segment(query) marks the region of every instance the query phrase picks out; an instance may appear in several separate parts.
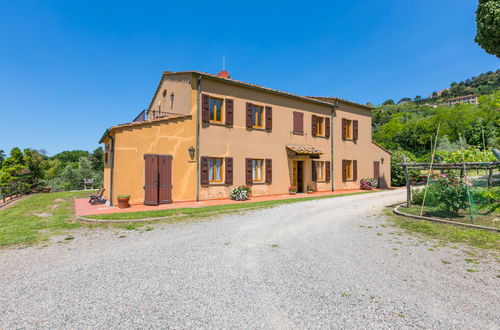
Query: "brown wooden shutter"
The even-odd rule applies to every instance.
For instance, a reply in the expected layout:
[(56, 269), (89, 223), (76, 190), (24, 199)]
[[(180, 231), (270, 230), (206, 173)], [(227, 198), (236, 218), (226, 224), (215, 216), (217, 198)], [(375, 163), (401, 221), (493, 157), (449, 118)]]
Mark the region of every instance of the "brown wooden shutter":
[(303, 113), (299, 112), (293, 112), (293, 132), (296, 133), (303, 134)]
[(342, 139), (345, 140), (346, 140), (346, 119), (344, 118), (342, 118)]
[(145, 166), (145, 183), (144, 188), (145, 192), (144, 197), (144, 205), (158, 205), (159, 201), (158, 188), (158, 155), (152, 154), (144, 154)]
[(246, 102), (246, 127), (248, 128), (252, 128), (252, 114), (251, 103)]
[(231, 99), (226, 99), (225, 102), (226, 111), (225, 112), (225, 124), (228, 125), (232, 126), (233, 124), (233, 112), (234, 114), (233, 105), (233, 100)]
[(265, 107), (266, 124), (265, 129), (269, 131), (273, 130), (272, 129), (272, 107), (268, 106)]
[(317, 117), (316, 115), (312, 115), (311, 122), (311, 127), (312, 133), (311, 131), (312, 136), (316, 136), (317, 134)]
[(380, 179), (380, 162), (378, 161), (374, 161), (373, 164), (374, 173), (373, 177), (378, 180)]
[(232, 185), (233, 183), (233, 158), (231, 157), (226, 157), (225, 160), (225, 184), (228, 185)]
[(312, 181), (317, 181), (317, 175), (316, 168), (317, 164), (316, 161), (312, 161)]
[(345, 182), (346, 182), (346, 162), (347, 164), (346, 160), (342, 160), (342, 181)]
[(158, 161), (159, 183), (159, 204), (165, 204), (172, 203), (172, 156), (168, 155), (159, 155)]
[(266, 184), (271, 184), (272, 182), (272, 159), (266, 159), (266, 176), (265, 180)]
[(353, 170), (353, 181), (357, 181), (357, 160), (353, 160), (352, 162)]
[(202, 94), (202, 121), (205, 122), (209, 122), (210, 120), (210, 108), (209, 110), (210, 104), (209, 99), (209, 95), (205, 94)]
[(253, 181), (252, 172), (252, 159), (250, 158), (246, 158), (245, 161), (245, 171), (246, 185), (251, 186)]
[(353, 123), (353, 139), (356, 140), (358, 139), (358, 120), (354, 120)]
[(208, 185), (209, 183), (209, 158), (205, 156), (202, 156), (201, 159), (201, 164), (200, 183), (203, 185)]
[(330, 133), (331, 129), (330, 124), (330, 118), (326, 117), (328, 118), (325, 118), (325, 137), (330, 137)]
[(326, 161), (325, 164), (325, 179), (328, 183), (331, 179), (331, 168), (330, 161)]

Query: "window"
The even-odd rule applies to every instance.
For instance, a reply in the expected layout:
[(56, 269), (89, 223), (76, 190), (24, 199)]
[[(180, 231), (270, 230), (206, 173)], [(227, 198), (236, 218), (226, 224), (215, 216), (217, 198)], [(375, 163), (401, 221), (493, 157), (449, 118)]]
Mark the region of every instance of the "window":
[(251, 107), (252, 119), (252, 127), (257, 128), (261, 128), (263, 127), (262, 122), (263, 107), (261, 106), (253, 105), (252, 103)]
[(345, 160), (345, 176), (346, 180), (352, 180), (353, 178), (353, 161), (351, 160)]
[(319, 136), (323, 136), (325, 135), (324, 122), (324, 118), (322, 117), (317, 117), (316, 122), (316, 135)]
[(109, 163), (109, 151), (110, 147), (108, 143), (106, 143), (105, 146), (105, 165), (108, 165)]
[(223, 159), (221, 158), (209, 158), (209, 171), (208, 175), (210, 184), (211, 183), (221, 183), (222, 181), (222, 167)]
[(345, 138), (347, 139), (351, 139), (353, 138), (352, 129), (352, 120), (347, 120), (346, 118), (345, 123)]
[(215, 122), (222, 123), (222, 108), (223, 100), (221, 99), (209, 97), (210, 120), (211, 122)]
[(252, 159), (252, 181), (255, 182), (261, 182), (264, 180), (263, 175), (263, 163), (264, 163), (263, 159)]
[(325, 162), (323, 161), (317, 161), (316, 164), (316, 180), (319, 181), (324, 181), (325, 179)]

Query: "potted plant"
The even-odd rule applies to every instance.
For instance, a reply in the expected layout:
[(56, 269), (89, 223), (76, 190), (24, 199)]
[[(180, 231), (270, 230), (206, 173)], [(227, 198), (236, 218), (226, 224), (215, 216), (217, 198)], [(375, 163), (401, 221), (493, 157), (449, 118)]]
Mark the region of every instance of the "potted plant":
[(238, 186), (232, 189), (230, 193), (230, 196), (232, 200), (240, 201), (244, 201), (249, 199), (252, 193), (251, 189), (249, 186), (241, 185), (243, 186)]
[(307, 193), (310, 194), (314, 193), (315, 190), (314, 189), (312, 186), (308, 185), (306, 189)]
[(117, 197), (118, 201), (118, 207), (121, 208), (127, 208), (131, 205), (129, 205), (130, 195), (120, 195)]
[(295, 195), (297, 192), (297, 187), (293, 186), (290, 186), (288, 189), (290, 195)]

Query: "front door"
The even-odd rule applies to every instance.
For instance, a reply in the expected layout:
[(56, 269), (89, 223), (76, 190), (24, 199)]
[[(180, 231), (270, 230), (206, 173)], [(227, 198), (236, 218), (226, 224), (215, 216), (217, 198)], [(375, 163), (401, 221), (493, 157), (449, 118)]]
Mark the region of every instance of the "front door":
[(145, 183), (144, 188), (145, 192), (144, 197), (144, 205), (154, 205), (170, 203), (172, 202), (172, 156), (151, 154), (144, 155), (145, 163)]
[(293, 161), (292, 174), (293, 182), (293, 186), (297, 187), (297, 191), (300, 192), (304, 192), (303, 175), (303, 161), (299, 161), (295, 160)]
[(377, 181), (378, 182), (377, 185), (380, 186), (379, 179), (380, 181), (380, 162), (378, 161), (374, 161), (373, 164), (374, 173), (374, 177)]

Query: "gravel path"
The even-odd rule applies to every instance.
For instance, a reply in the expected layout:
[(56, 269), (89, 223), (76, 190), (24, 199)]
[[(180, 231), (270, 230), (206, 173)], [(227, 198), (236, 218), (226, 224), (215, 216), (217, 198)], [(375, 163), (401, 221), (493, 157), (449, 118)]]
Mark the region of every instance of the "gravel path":
[(193, 222), (155, 225), (151, 231), (89, 230), (72, 233), (76, 239), (43, 247), (0, 251), (0, 328), (238, 328), (242, 329), (397, 328), (459, 328), (480, 329), (499, 328), (500, 318), (498, 263), (490, 256), (479, 258), (480, 264), (468, 264), (464, 259), (469, 258), (466, 247), (431, 247), (436, 242), (426, 242), (403, 233), (377, 214), (382, 206), (403, 200), (406, 192), (398, 190), (377, 193), (306, 202)]

